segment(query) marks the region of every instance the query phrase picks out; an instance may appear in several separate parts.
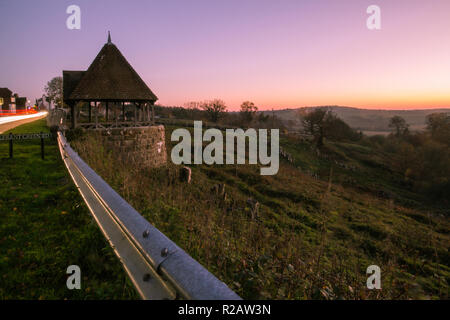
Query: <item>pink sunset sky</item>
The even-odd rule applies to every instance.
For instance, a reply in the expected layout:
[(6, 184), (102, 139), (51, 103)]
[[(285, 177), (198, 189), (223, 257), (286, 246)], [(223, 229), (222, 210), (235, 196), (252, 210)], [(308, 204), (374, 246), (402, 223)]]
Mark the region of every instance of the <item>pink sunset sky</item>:
[[(0, 12), (10, 12), (0, 18), (0, 87), (6, 87), (33, 100), (42, 95), (46, 82), (55, 76), (60, 76), (63, 70), (86, 70), (107, 39), (107, 31), (111, 30), (112, 40), (157, 96), (161, 105), (182, 105), (187, 102), (218, 98), (224, 100), (231, 110), (237, 110), (242, 101), (251, 100), (262, 110), (324, 105), (339, 105), (363, 108), (390, 109), (417, 109), (450, 107), (450, 0), (424, 0), (349, 0), (267, 1), (263, 0), (167, 1), (116, 1), (94, 0), (50, 1), (0, 0)], [(69, 30), (66, 26), (66, 8), (73, 3), (81, 7), (81, 30)], [(374, 4), (381, 8), (381, 30), (370, 30), (366, 27), (367, 7)]]

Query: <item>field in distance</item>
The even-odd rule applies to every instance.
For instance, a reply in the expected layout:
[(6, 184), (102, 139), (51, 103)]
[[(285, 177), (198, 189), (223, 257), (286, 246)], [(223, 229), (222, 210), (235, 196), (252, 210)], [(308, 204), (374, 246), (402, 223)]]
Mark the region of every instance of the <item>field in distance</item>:
[[(331, 106), (331, 110), (341, 119), (353, 128), (362, 131), (367, 135), (385, 135), (390, 134), (389, 121), (392, 117), (397, 116), (404, 118), (411, 131), (423, 130), (425, 126), (426, 117), (433, 113), (450, 113), (450, 109), (437, 109), (415, 110), (383, 110), (361, 109), (349, 107)], [(303, 108), (295, 108), (293, 109), (274, 110), (273, 114), (281, 119), (290, 127), (294, 129), (300, 129), (301, 125), (300, 121), (299, 114)], [(267, 115), (272, 115), (272, 111), (260, 111)], [(311, 107), (314, 108), (321, 108), (319, 107)]]

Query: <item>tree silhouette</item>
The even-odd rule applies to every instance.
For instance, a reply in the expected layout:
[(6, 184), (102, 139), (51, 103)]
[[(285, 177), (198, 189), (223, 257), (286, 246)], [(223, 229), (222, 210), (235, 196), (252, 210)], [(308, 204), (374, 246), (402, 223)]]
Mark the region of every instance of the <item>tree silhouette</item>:
[(217, 122), (222, 115), (226, 110), (227, 108), (225, 104), (222, 100), (216, 99), (213, 100), (204, 102), (200, 105), (200, 108), (204, 110), (208, 115), (211, 121), (213, 122)]
[(240, 112), (244, 122), (249, 123), (253, 120), (254, 116), (256, 113), (258, 109), (253, 102), (247, 101), (246, 101), (242, 103), (240, 107)]
[(408, 134), (409, 130), (408, 127), (410, 126), (406, 123), (405, 119), (399, 116), (395, 116), (391, 118), (389, 123), (389, 127), (393, 129), (394, 133), (395, 136), (398, 137)]
[(317, 148), (323, 146), (324, 137), (332, 140), (358, 140), (361, 136), (346, 123), (335, 115), (329, 108), (319, 108), (312, 111), (301, 113), (301, 120), (305, 131), (314, 136)]
[(50, 80), (47, 84), (44, 89), (45, 92), (47, 97), (47, 101), (50, 103), (51, 102), (55, 103), (57, 107), (62, 107), (63, 105), (63, 81), (62, 77), (54, 77), (54, 78)]

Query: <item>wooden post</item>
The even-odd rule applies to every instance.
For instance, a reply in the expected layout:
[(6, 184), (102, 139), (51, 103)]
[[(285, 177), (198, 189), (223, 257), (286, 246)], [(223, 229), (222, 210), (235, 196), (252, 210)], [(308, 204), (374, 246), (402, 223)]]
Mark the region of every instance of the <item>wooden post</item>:
[(136, 127), (137, 117), (137, 105), (135, 101), (134, 106), (134, 124)]
[(13, 146), (12, 133), (10, 133), (9, 136), (10, 140), (9, 141), (9, 156), (11, 160), (13, 157)]
[(76, 123), (75, 116), (76, 118), (75, 111), (75, 104), (72, 102), (70, 106), (71, 110), (71, 121), (72, 129), (75, 129), (76, 125)]
[(141, 108), (142, 110), (141, 109), (142, 114), (141, 117), (141, 121), (146, 121), (146, 105), (147, 104), (143, 103)]
[(95, 103), (95, 107), (94, 111), (95, 115), (95, 128), (99, 127), (98, 126), (98, 113), (97, 100)]
[(117, 103), (114, 103), (113, 107), (114, 111), (114, 115), (116, 127), (117, 127), (118, 122), (117, 107)]
[(73, 103), (73, 117), (72, 122), (74, 130), (77, 126), (77, 107), (78, 103), (74, 102)]
[(141, 122), (142, 120), (142, 106), (140, 102), (138, 105), (138, 122)]
[(155, 116), (154, 105), (153, 104), (151, 105), (152, 111), (152, 123), (154, 126), (155, 122)]
[(43, 132), (42, 131), (40, 132), (41, 136), (41, 157), (43, 161), (44, 159), (44, 139), (42, 135), (43, 135)]
[(89, 101), (89, 123), (92, 123), (92, 117), (91, 112), (92, 106), (91, 105), (91, 101)]
[(122, 117), (123, 117), (122, 121), (125, 122), (125, 102), (122, 102)]
[(109, 105), (107, 101), (106, 103), (106, 122), (110, 121), (109, 120)]

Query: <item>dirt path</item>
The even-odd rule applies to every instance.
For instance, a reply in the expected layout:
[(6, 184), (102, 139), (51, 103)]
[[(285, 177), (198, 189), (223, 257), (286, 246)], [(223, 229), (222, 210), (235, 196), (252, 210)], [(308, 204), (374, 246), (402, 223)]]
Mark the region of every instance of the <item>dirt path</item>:
[(17, 126), (34, 121), (47, 117), (44, 115), (40, 117), (36, 117), (28, 119), (19, 120), (3, 124), (0, 124), (0, 134), (4, 133), (4, 132), (9, 130)]

